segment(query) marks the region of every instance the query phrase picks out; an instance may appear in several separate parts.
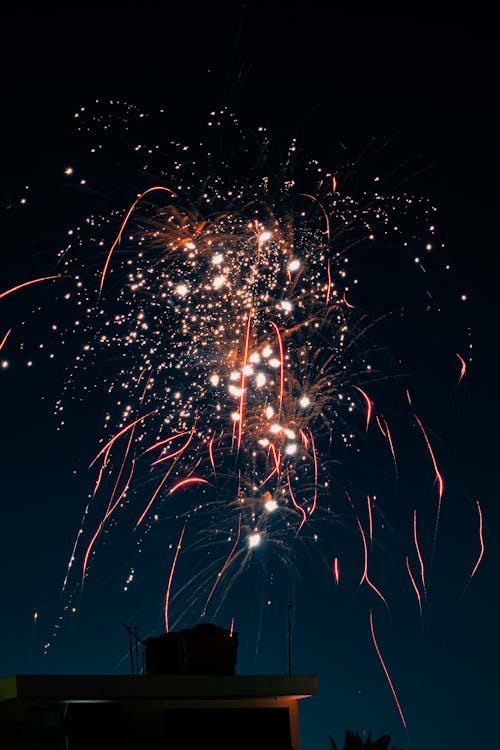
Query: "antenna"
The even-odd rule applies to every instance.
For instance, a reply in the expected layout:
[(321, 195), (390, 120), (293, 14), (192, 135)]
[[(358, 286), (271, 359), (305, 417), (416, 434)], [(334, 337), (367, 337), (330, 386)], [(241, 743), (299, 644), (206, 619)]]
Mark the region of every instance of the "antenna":
[[(144, 643), (138, 636), (138, 630), (137, 626), (132, 627), (124, 624), (121, 625), (127, 630), (129, 639), (129, 649), (131, 668), (131, 675), (140, 674), (139, 663), (139, 659), (138, 646), (139, 642)], [(132, 641), (133, 637), (135, 645), (133, 649)]]
[(288, 675), (291, 676), (292, 672), (292, 659), (291, 638), (291, 617), (293, 608), (293, 604), (288, 604)]

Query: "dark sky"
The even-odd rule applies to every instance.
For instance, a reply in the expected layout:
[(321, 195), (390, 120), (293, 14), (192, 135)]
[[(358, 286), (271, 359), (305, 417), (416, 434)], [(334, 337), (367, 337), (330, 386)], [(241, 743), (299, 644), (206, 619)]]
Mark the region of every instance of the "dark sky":
[[(421, 621), (408, 580), (398, 587), (394, 568), (405, 562), (399, 523), (416, 503), (434, 508), (436, 492), (422, 438), (407, 442), (401, 429), (399, 495), (387, 479), (379, 483), (386, 496), (384, 523), (394, 529), (394, 550), (386, 547), (372, 576), (391, 592), (391, 613), (358, 582), (363, 564), (359, 535), (345, 536), (345, 575), (337, 588), (320, 554), (295, 554), (289, 565), (253, 564), (220, 612), (220, 624), (227, 625), (233, 613), (240, 636), (239, 673), (279, 673), (287, 670), (286, 637), (287, 605), (293, 600), (293, 660), (296, 673), (319, 674), (319, 696), (301, 705), (303, 750), (328, 747), (328, 732), (340, 740), (345, 726), (390, 733), (398, 748), (489, 747), (494, 732), (498, 686), (499, 573), (496, 474), (498, 437), (496, 272), (498, 131), (495, 89), (497, 70), (493, 21), (483, 17), (438, 18), (431, 16), (348, 16), (325, 11), (315, 3), (224, 7), (216, 3), (204, 8), (131, 3), (113, 7), (24, 8), (3, 16), (1, 180), (2, 264), (0, 291), (35, 276), (50, 275), (69, 228), (80, 222), (90, 209), (106, 213), (112, 207), (122, 215), (139, 189), (108, 138), (109, 171), (93, 171), (81, 137), (75, 135), (73, 114), (82, 107), (100, 114), (114, 108), (105, 102), (126, 102), (150, 112), (166, 107), (165, 125), (152, 136), (196, 141), (209, 111), (227, 105), (249, 129), (265, 124), (276, 143), (287, 145), (292, 135), (333, 171), (340, 158), (346, 161), (387, 142), (377, 166), (384, 174), (401, 164), (411, 192), (428, 196), (438, 208), (439, 235), (454, 274), (445, 282), (439, 274), (429, 282), (442, 303), (442, 316), (418, 315), (418, 306), (388, 334), (393, 351), (408, 352), (415, 340), (419, 368), (418, 411), (429, 431), (446, 486), (428, 601)], [(100, 415), (71, 405), (65, 433), (57, 432), (53, 409), (64, 381), (66, 350), (50, 365), (30, 350), (60, 314), (53, 293), (31, 289), (0, 301), (0, 339), (11, 326), (14, 331), (0, 356), (11, 364), (1, 372), (3, 439), (0, 525), (1, 675), (35, 672), (128, 672), (125, 621), (148, 634), (160, 628), (163, 588), (168, 569), (164, 550), (149, 549), (147, 564), (138, 570), (132, 605), (120, 591), (124, 562), (116, 548), (98, 558), (86, 592), (70, 602), (78, 611), (70, 618), (61, 586), (92, 478), (84, 471), (100, 436)], [(383, 254), (380, 264), (364, 268), (366, 306), (374, 310), (394, 268)], [(409, 723), (404, 731), (370, 636), (368, 613), (372, 607), (379, 641)], [(63, 176), (69, 163), (92, 178), (93, 188), (83, 192)], [(372, 493), (373, 455), (366, 464), (354, 463), (357, 485)], [(485, 556), (473, 580), (467, 581), (479, 553), (477, 499), (483, 511)], [(324, 526), (322, 550), (330, 563), (339, 544), (339, 534)], [(459, 387), (457, 351), (469, 359), (472, 342), (472, 361)], [(423, 531), (428, 558), (433, 535), (431, 526)], [(186, 601), (184, 627), (196, 620)], [(124, 184), (112, 184), (117, 174), (126, 175)], [(395, 275), (393, 288), (404, 284)]]

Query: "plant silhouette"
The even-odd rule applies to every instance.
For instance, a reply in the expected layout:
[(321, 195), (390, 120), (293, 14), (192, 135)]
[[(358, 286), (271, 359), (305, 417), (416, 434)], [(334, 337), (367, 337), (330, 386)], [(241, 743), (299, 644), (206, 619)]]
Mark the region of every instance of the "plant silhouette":
[[(366, 740), (363, 740), (359, 732), (346, 729), (346, 735), (344, 743), (344, 750), (387, 750), (390, 740), (390, 735), (384, 735), (372, 742), (371, 735), (371, 729)], [(329, 737), (332, 750), (338, 750), (337, 746), (330, 734)]]

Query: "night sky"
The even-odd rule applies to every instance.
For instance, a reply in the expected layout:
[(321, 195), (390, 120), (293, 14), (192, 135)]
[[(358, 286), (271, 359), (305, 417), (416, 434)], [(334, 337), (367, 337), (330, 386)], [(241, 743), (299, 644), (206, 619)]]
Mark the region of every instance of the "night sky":
[[(329, 747), (328, 733), (341, 742), (345, 727), (389, 735), (397, 748), (489, 747), (496, 732), (499, 658), (497, 455), (497, 182), (496, 45), (491, 19), (338, 15), (306, 2), (277, 9), (214, 5), (202, 11), (131, 3), (122, 6), (10, 11), (3, 18), (2, 73), (1, 293), (28, 280), (62, 273), (65, 278), (36, 283), (0, 298), (0, 342), (11, 329), (1, 352), (0, 389), (2, 425), (0, 528), (0, 676), (21, 673), (129, 673), (128, 640), (123, 624), (137, 627), (142, 638), (162, 632), (165, 594), (180, 534), (185, 532), (172, 577), (170, 627), (191, 627), (199, 621), (212, 584), (236, 537), (234, 517), (227, 546), (220, 544), (225, 495), (211, 524), (188, 510), (204, 499), (192, 488), (157, 501), (158, 521), (135, 533), (133, 503), (144, 509), (156, 485), (144, 475), (92, 547), (83, 591), (80, 586), (84, 553), (106, 507), (105, 492), (87, 505), (98, 475), (88, 465), (118, 428), (116, 393), (107, 388), (120, 371), (115, 349), (104, 349), (75, 370), (74, 361), (91, 337), (102, 333), (98, 315), (84, 304), (77, 282), (90, 283), (88, 297), (110, 317), (129, 314), (128, 302), (119, 295), (118, 259), (102, 299), (97, 298), (98, 277), (125, 215), (136, 195), (172, 176), (172, 142), (184, 142), (202, 157), (210, 112), (233, 112), (246, 133), (265, 128), (271, 144), (268, 168), (283, 161), (291, 142), (337, 180), (338, 200), (373, 190), (375, 176), (391, 196), (411, 196), (417, 219), (398, 209), (391, 217), (399, 232), (352, 248), (349, 273), (360, 282), (346, 295), (366, 323), (376, 321), (360, 344), (360, 362), (375, 361), (383, 376), (375, 382), (359, 374), (342, 388), (357, 407), (330, 444), (323, 433), (317, 437), (318, 455), (331, 483), (297, 537), (291, 534), (239, 556), (246, 564), (215, 591), (205, 618), (239, 632), (238, 674), (287, 673), (287, 615), (291, 604), (292, 671), (319, 676), (319, 696), (300, 703), (303, 750)], [(253, 164), (229, 126), (212, 139), (242, 179)], [(408, 725), (405, 729), (376, 651), (370, 628), (370, 611), (376, 638)], [(412, 525), (415, 509), (426, 583), (425, 597)], [(367, 576), (388, 603), (364, 579), (363, 532), (367, 538), (371, 518)], [(405, 564), (407, 555), (422, 599), (422, 615)], [(79, 527), (83, 529), (65, 590), (63, 584)], [(374, 412), (365, 430), (366, 403), (356, 386), (369, 395)], [(445, 481), (438, 527), (439, 482), (435, 467)], [(436, 207), (431, 222), (419, 216), (423, 205)], [(309, 193), (312, 182), (298, 170), (296, 179)], [(162, 333), (163, 345), (179, 333), (173, 328)], [(395, 462), (384, 427), (391, 425)], [(132, 244), (122, 243), (123, 255), (132, 258)], [(333, 568), (336, 557), (341, 569), (336, 582)], [(353, 434), (350, 446), (339, 436)]]

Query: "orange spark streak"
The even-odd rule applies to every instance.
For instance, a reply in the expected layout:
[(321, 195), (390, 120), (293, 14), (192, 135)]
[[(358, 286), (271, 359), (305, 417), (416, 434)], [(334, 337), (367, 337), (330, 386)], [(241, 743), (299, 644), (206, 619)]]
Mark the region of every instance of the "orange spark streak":
[(355, 306), (349, 303), (347, 300), (345, 292), (344, 293), (342, 300), (346, 306), (347, 307), (351, 309), (355, 309)]
[(386, 432), (385, 431), (378, 416), (378, 415), (375, 416), (377, 425), (378, 426), (380, 431), (385, 438), (387, 438)]
[(296, 501), (291, 487), (289, 473), (287, 470), (287, 478), (288, 486), (290, 494), (294, 507), (299, 510), (302, 515), (302, 520), (297, 531), (299, 533), (307, 519), (307, 515), (303, 508)]
[(102, 293), (105, 277), (109, 266), (114, 249), (121, 240), (122, 234), (131, 215), (137, 204), (149, 193), (157, 190), (161, 190), (167, 192), (171, 195), (176, 196), (174, 192), (168, 188), (161, 186), (153, 186), (144, 191), (131, 205), (124, 219), (117, 235), (108, 253), (101, 275), (99, 294)]
[(373, 541), (373, 530), (372, 513), (372, 509), (370, 497), (371, 496), (367, 495), (367, 506), (368, 510), (369, 526), (369, 531), (370, 545), (372, 545)]
[(143, 419), (145, 419), (157, 410), (153, 410), (141, 416), (123, 428), (110, 439), (103, 447), (95, 457), (88, 467), (91, 468), (99, 457), (106, 451), (111, 448), (115, 441), (121, 437), (126, 432), (131, 429), (139, 422)]
[(314, 466), (314, 495), (313, 502), (309, 515), (313, 514), (316, 508), (317, 502), (317, 492), (318, 470), (317, 456), (316, 452), (314, 439), (312, 434), (310, 430), (309, 431), (310, 437), (313, 456)]
[[(108, 503), (108, 510), (112, 503), (120, 481), (126, 462), (130, 449), (134, 435), (135, 431), (135, 424), (130, 433), (129, 438), (120, 469), (116, 480), (115, 485)], [(135, 458), (133, 461), (133, 465), (135, 465)]]
[(112, 504), (119, 485), (120, 480), (123, 472), (130, 449), (131, 444), (133, 437), (133, 430), (130, 434), (129, 439), (124, 455), (122, 462), (112, 493), (108, 502), (108, 510)]
[(136, 523), (135, 530), (141, 524), (143, 520), (164, 484), (166, 480), (175, 466), (175, 461), (169, 468), (160, 482), (152, 496), (149, 501), (145, 509), (141, 515)]
[[(142, 405), (145, 396), (146, 394), (147, 388), (151, 380), (152, 376), (152, 370), (149, 374), (144, 387), (142, 394), (140, 398), (140, 402)], [(143, 370), (138, 380), (138, 384), (139, 383), (141, 379), (143, 374), (146, 370)]]
[(186, 485), (194, 483), (204, 483), (209, 484), (209, 482), (203, 478), (193, 477), (189, 477), (181, 480), (170, 489), (169, 494), (173, 494), (177, 490)]
[(331, 291), (332, 283), (330, 265), (330, 259), (328, 259), (327, 264), (327, 275), (328, 281), (326, 299), (326, 304), (328, 305), (329, 303)]
[[(111, 505), (112, 497), (109, 503), (107, 510), (91, 540), (87, 548), (84, 558), (82, 570), (82, 581), (85, 577), (88, 560), (92, 549), (106, 522), (119, 504), (122, 498), (129, 486), (135, 465), (135, 461), (133, 461), (130, 473), (126, 483), (122, 491), (116, 500), (113, 505)], [(116, 491), (116, 484), (115, 489)]]
[(424, 565), (418, 542), (417, 534), (416, 517), (416, 509), (414, 509), (413, 518), (413, 533), (415, 546), (417, 553), (420, 565), (422, 585), (423, 586), (424, 598), (427, 599), (427, 594), (426, 590)]
[(234, 629), (234, 624), (235, 620), (234, 615), (231, 620), (230, 633), (230, 637), (234, 636), (233, 635)]
[(152, 467), (167, 460), (181, 455), (185, 451), (192, 440), (194, 433), (195, 426), (191, 431), (188, 439), (183, 446), (176, 451), (165, 456), (162, 456), (150, 464)]
[(340, 577), (340, 570), (339, 561), (337, 557), (334, 558), (333, 569), (333, 573), (337, 586), (339, 585)]
[(245, 392), (245, 385), (246, 381), (245, 368), (247, 361), (249, 345), (250, 327), (253, 310), (250, 308), (248, 315), (246, 331), (244, 354), (242, 368), (241, 391), (239, 412), (238, 433), (237, 449), (239, 452), (242, 436), (244, 402)]
[(38, 278), (24, 282), (0, 293), (0, 299), (1, 299), (18, 290), (27, 286), (47, 280), (59, 278), (63, 277), (59, 273), (58, 275), (54, 275), (43, 277)]
[(426, 432), (420, 420), (416, 414), (413, 414), (421, 430), (431, 457), (438, 484), (438, 503), (434, 535), (433, 548), (435, 547), (440, 516), (444, 486), (444, 482), (438, 468), (435, 456), (433, 452), (432, 447)]
[(215, 465), (213, 453), (213, 447), (214, 437), (212, 437), (208, 444), (208, 448), (209, 456), (213, 471), (213, 472), (215, 476)]
[(2, 340), (0, 343), (0, 350), (2, 349), (6, 342), (12, 330), (12, 328), (7, 331)]
[(371, 581), (368, 576), (368, 552), (366, 539), (365, 534), (360, 521), (358, 517), (356, 517), (357, 522), (359, 527), (362, 538), (364, 551), (364, 567), (363, 574), (360, 580), (359, 585), (361, 585), (364, 580), (381, 599), (384, 603), (388, 610), (390, 611), (389, 606), (386, 600), (382, 594), (377, 588)]
[(309, 439), (307, 437), (305, 433), (302, 429), (299, 429), (302, 441), (305, 448), (307, 448), (309, 443)]
[(275, 447), (273, 443), (271, 443), (268, 448), (268, 452), (272, 452), (275, 466), (272, 470), (267, 476), (261, 483), (258, 487), (262, 487), (275, 473), (279, 474), (279, 470), (281, 457), (281, 452), (279, 451), (277, 452)]
[(260, 484), (259, 487), (259, 489), (264, 486), (271, 477), (278, 472), (276, 465)]
[(222, 578), (225, 571), (229, 565), (232, 558), (235, 550), (239, 542), (241, 530), (241, 525), (242, 515), (240, 511), (239, 517), (237, 537), (233, 546), (223, 566), (218, 574), (216, 579), (210, 592), (205, 603), (204, 612), (208, 604), (212, 597), (217, 586)]
[(472, 572), (470, 576), (471, 580), (476, 572), (483, 557), (485, 549), (483, 534), (483, 519), (482, 512), (479, 501), (476, 500), (477, 507), (479, 516), (479, 529), (480, 549), (480, 553), (478, 559)]
[(354, 384), (354, 388), (360, 392), (365, 400), (367, 406), (366, 425), (366, 432), (368, 429), (372, 414), (372, 401), (368, 396), (362, 389), (355, 385)]
[(274, 328), (276, 332), (280, 354), (280, 382), (279, 405), (279, 413), (281, 416), (283, 394), (284, 388), (284, 353), (283, 344), (279, 329), (277, 325), (271, 320), (271, 324)]
[(459, 360), (461, 364), (461, 370), (457, 384), (457, 388), (458, 386), (465, 375), (466, 373), (466, 363), (462, 357), (461, 358), (460, 354), (456, 353), (456, 355)]
[(190, 433), (190, 430), (185, 430), (170, 437), (157, 442), (145, 450), (144, 454), (169, 443), (175, 440), (179, 437), (183, 436)]
[(185, 524), (180, 535), (175, 554), (169, 577), (165, 599), (164, 615), (165, 621), (165, 632), (168, 633), (169, 631), (168, 612), (170, 599), (170, 595), (171, 585), (176, 564), (178, 556), (181, 546), (186, 526)]
[(371, 608), (370, 611), (370, 625), (371, 633), (374, 645), (380, 662), (382, 666), (387, 680), (389, 685), (400, 716), (403, 725), (406, 730), (407, 727), (406, 721), (402, 710), (393, 684), (388, 671), (381, 654), (375, 635), (373, 623), (373, 616)]
[(417, 597), (420, 613), (422, 617), (422, 605), (420, 593), (417, 586), (409, 565), (409, 560), (407, 555), (405, 559), (406, 561), (406, 565), (409, 576), (413, 587)]
[(390, 448), (395, 468), (396, 476), (397, 474), (397, 463), (394, 445), (389, 427), (384, 417), (382, 417), (385, 427), (386, 431), (386, 435)]
[(94, 488), (93, 493), (93, 498), (96, 495), (102, 480), (102, 476), (107, 465), (106, 461), (104, 461), (102, 465), (99, 470), (99, 471)]
[(281, 451), (276, 451), (276, 448), (272, 442), (269, 447), (269, 449), (273, 455), (273, 459), (275, 464), (275, 468), (274, 471), (279, 473), (280, 464), (281, 458)]

